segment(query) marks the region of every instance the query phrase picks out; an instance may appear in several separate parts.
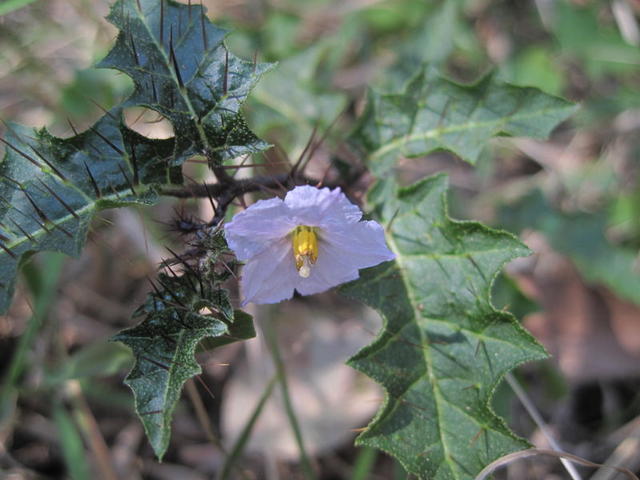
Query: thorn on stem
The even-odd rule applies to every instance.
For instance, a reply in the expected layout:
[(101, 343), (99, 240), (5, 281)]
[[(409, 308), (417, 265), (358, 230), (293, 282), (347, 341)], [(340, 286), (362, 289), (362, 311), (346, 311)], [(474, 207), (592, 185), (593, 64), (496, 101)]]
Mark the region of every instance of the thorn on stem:
[(27, 154), (2, 138), (0, 136), (0, 141), (5, 144), (5, 145), (37, 167), (43, 170), (43, 166), (32, 157)]
[(170, 369), (168, 366), (162, 363), (145, 356), (141, 356), (140, 358), (146, 361), (155, 365), (164, 370), (169, 371)]
[(70, 127), (74, 134), (74, 136), (78, 136), (78, 132), (75, 127), (72, 123), (70, 119), (68, 118), (67, 117), (67, 121)]
[(50, 222), (50, 221), (44, 212), (36, 203), (28, 191), (21, 186), (20, 188), (27, 199), (31, 204), (37, 214), (43, 222)]
[(207, 392), (211, 399), (215, 399), (216, 398), (215, 396), (209, 387), (204, 381), (201, 377), (201, 375), (196, 375), (196, 379), (201, 385), (205, 390)]
[(134, 142), (131, 146), (131, 156), (130, 154), (131, 161), (133, 168), (134, 177), (133, 180), (134, 185), (138, 185), (139, 183), (139, 170), (137, 158), (135, 150), (136, 146)]
[(162, 45), (164, 44), (163, 40), (164, 34), (164, 0), (161, 0), (160, 3), (160, 44)]
[(308, 141), (302, 151), (292, 168), (290, 173), (290, 177), (293, 178), (305, 157), (305, 156), (312, 144), (315, 138), (317, 131), (317, 126), (314, 127)]
[(96, 196), (96, 198), (98, 198), (102, 197), (102, 193), (90, 169), (86, 162), (83, 159), (83, 163), (89, 177)]
[(134, 195), (138, 195), (134, 188), (133, 184), (123, 168), (122, 165), (118, 164), (118, 167), (125, 180), (129, 187), (129, 188)]
[(224, 69), (223, 88), (223, 96), (226, 96), (228, 91), (228, 80), (229, 68), (228, 70), (229, 64), (229, 54), (228, 50), (225, 49), (225, 65)]
[(102, 111), (112, 119), (117, 121), (118, 119), (117, 117), (112, 114), (114, 113), (112, 113), (93, 99), (89, 97), (87, 97), (89, 101)]
[(120, 148), (117, 146), (95, 128), (90, 126), (90, 130), (102, 139), (106, 144), (120, 155), (124, 155), (124, 151)]
[(158, 281), (160, 284), (167, 292), (173, 299), (178, 304), (186, 309), (188, 308), (173, 291), (170, 287), (168, 287), (166, 283), (162, 282), (162, 280), (158, 279)]
[(170, 55), (176, 75), (178, 83), (180, 88), (184, 88), (184, 84), (178, 63), (173, 45), (173, 27), (171, 27), (170, 32), (170, 38), (169, 43)]
[(179, 260), (182, 265), (189, 270), (189, 272), (193, 274), (198, 280), (201, 289), (200, 291), (203, 296), (205, 291), (202, 281), (201, 277), (190, 264), (168, 246), (164, 248), (166, 248), (175, 258)]
[(201, 29), (203, 45), (205, 52), (208, 48), (208, 41), (207, 37), (205, 20), (204, 7), (201, 0), (201, 14), (200, 18), (201, 22)]
[(158, 97), (158, 95), (154, 79), (153, 80), (153, 76), (150, 76), (150, 79), (151, 83), (154, 102), (157, 103), (159, 102)]
[(14, 259), (17, 259), (17, 257), (15, 253), (13, 252), (7, 247), (2, 243), (0, 241), (0, 248), (3, 250), (10, 256)]
[(19, 229), (21, 233), (25, 236), (33, 243), (37, 243), (34, 237), (27, 232), (23, 227), (12, 219), (11, 218), (12, 223)]
[(16, 186), (16, 188), (20, 189), (22, 188), (21, 184), (7, 175), (5, 174), (0, 174), (1, 177)]
[(40, 182), (53, 197), (70, 213), (71, 213), (74, 218), (79, 219), (79, 217), (75, 211), (61, 198), (58, 194), (43, 181), (39, 178), (38, 179)]
[(62, 172), (58, 169), (35, 148), (36, 147), (31, 146), (31, 149), (35, 152), (37, 156), (41, 158), (54, 173), (64, 181), (67, 181), (67, 179)]
[(133, 35), (131, 31), (129, 31), (129, 36), (135, 62), (138, 67), (142, 66), (141, 65), (138, 54)]
[(213, 196), (209, 188), (209, 187), (205, 181), (203, 181), (203, 185), (213, 210), (214, 214), (216, 213), (217, 209), (214, 201)]

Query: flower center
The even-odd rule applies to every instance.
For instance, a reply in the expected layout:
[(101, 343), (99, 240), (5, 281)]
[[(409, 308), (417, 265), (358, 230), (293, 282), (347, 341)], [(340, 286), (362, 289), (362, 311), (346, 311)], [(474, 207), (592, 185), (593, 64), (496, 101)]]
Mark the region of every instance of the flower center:
[(303, 278), (309, 278), (311, 271), (311, 266), (316, 263), (318, 255), (317, 235), (313, 227), (301, 225), (296, 227), (293, 232), (293, 251), (297, 269), (299, 274)]

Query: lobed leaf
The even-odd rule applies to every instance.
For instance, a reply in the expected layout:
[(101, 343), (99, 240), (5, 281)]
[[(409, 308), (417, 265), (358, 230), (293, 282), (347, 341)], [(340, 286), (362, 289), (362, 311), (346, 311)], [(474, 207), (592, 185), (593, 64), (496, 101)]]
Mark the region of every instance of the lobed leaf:
[(493, 75), (487, 75), (474, 85), (461, 85), (442, 77), (433, 70), (423, 70), (409, 82), (404, 92), (399, 94), (382, 94), (370, 91), (368, 103), (359, 125), (352, 135), (353, 142), (368, 154), (369, 166), (379, 178), (392, 168), (399, 156), (412, 158), (422, 156), (436, 150), (448, 150), (456, 154), (469, 163), (475, 163), (487, 140), (496, 136), (524, 136), (542, 138), (547, 137), (551, 130), (575, 111), (575, 105), (563, 99), (549, 95), (535, 88), (514, 86), (497, 80)]
[(195, 272), (185, 272), (181, 277), (171, 277), (160, 273), (158, 280), (161, 287), (149, 295), (145, 303), (134, 313), (133, 318), (142, 318), (141, 324), (118, 333), (114, 338), (130, 347), (135, 358), (135, 365), (124, 381), (134, 393), (136, 412), (143, 424), (148, 438), (157, 456), (161, 459), (169, 445), (172, 415), (180, 396), (183, 385), (190, 378), (201, 373), (201, 368), (194, 357), (197, 345), (206, 337), (213, 337), (211, 348), (235, 341), (255, 337), (251, 316), (241, 311), (231, 310), (227, 291), (219, 287), (218, 282), (202, 281)]
[(206, 18), (204, 6), (198, 5), (185, 5), (169, 0), (118, 0), (111, 8), (108, 20), (120, 29), (115, 46), (97, 66), (122, 70), (134, 80), (135, 90), (124, 106), (145, 106), (158, 112), (171, 122), (176, 136), (176, 154), (173, 160), (174, 164), (180, 164), (191, 155), (204, 153), (220, 162), (245, 154), (260, 151), (269, 146), (251, 133), (239, 109), (262, 74), (271, 68), (270, 64), (256, 64), (242, 60), (228, 52), (223, 42), (226, 31), (215, 26)]
[[(157, 186), (183, 182), (179, 166), (193, 154), (205, 154), (216, 164), (239, 155), (260, 150), (268, 146), (250, 132), (239, 110), (250, 90), (269, 65), (247, 63), (228, 53), (223, 43), (225, 33), (206, 18), (203, 6), (184, 5), (168, 0), (119, 0), (112, 8), (109, 19), (121, 29), (114, 47), (99, 66), (119, 69), (133, 78), (135, 90), (128, 100), (113, 109), (87, 131), (67, 139), (55, 138), (45, 130), (37, 131), (16, 125), (9, 125), (6, 153), (0, 169), (0, 311), (6, 311), (10, 303), (20, 262), (39, 251), (58, 251), (71, 255), (78, 255), (83, 246), (91, 220), (98, 210), (134, 204), (150, 204), (157, 200)], [(166, 140), (151, 140), (127, 128), (123, 121), (123, 109), (134, 105), (146, 106), (164, 115), (172, 124), (176, 137)]]
[(55, 138), (44, 129), (36, 130), (14, 124), (8, 125), (8, 133), (5, 140), (6, 154), (0, 166), (0, 294), (0, 311), (6, 311), (10, 304), (15, 284), (15, 279), (20, 262), (39, 251), (57, 251), (73, 256), (78, 255), (84, 244), (91, 219), (101, 209), (137, 204), (151, 204), (157, 197), (156, 186), (181, 181), (180, 169), (169, 165), (173, 152), (173, 140), (150, 140), (127, 128), (123, 121), (122, 108), (118, 107), (112, 110), (87, 131), (68, 139)]
[(363, 271), (359, 280), (343, 287), (341, 292), (376, 309), (384, 318), (384, 325), (376, 340), (349, 360), (349, 364), (379, 382), (387, 390), (385, 403), (369, 426), (357, 439), (357, 444), (379, 448), (396, 457), (410, 473), (424, 479), (472, 479), (488, 464), (505, 454), (527, 447), (527, 442), (516, 437), (490, 407), (491, 395), (504, 374), (525, 361), (546, 358), (545, 351), (517, 322), (508, 312), (495, 310), (490, 301), (493, 280), (504, 264), (512, 259), (529, 253), (528, 249), (509, 233), (488, 228), (478, 223), (455, 221), (448, 217), (446, 205), (447, 179), (440, 174), (398, 191), (377, 209), (378, 218), (387, 226), (389, 244), (397, 260)]

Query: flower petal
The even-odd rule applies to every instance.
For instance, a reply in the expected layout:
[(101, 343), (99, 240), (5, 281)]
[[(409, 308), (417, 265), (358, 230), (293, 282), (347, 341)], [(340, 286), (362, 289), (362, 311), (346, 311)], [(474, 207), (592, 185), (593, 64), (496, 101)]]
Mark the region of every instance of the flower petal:
[(331, 288), (346, 282), (357, 279), (359, 276), (358, 268), (351, 264), (347, 255), (344, 255), (341, 251), (326, 243), (319, 243), (319, 251), (317, 263), (311, 268), (311, 275), (307, 278), (299, 278), (295, 288), (301, 295), (310, 295), (326, 291)]
[(385, 261), (393, 260), (395, 256), (386, 246), (383, 229), (376, 221), (364, 221), (352, 224), (335, 225), (334, 228), (320, 230), (318, 260), (311, 270), (311, 274), (308, 278), (299, 280), (296, 289), (301, 295), (309, 295), (321, 292), (338, 285), (359, 278), (359, 270), (365, 268), (377, 265)]
[(348, 255), (349, 261), (359, 269), (370, 267), (386, 261), (395, 259), (395, 254), (388, 249), (384, 234), (384, 230), (380, 224), (374, 221), (362, 221), (354, 224), (349, 224), (335, 225), (328, 229), (321, 230), (321, 236), (320, 241), (325, 242)]
[[(374, 221), (360, 221), (362, 214), (359, 208), (350, 202), (340, 189), (317, 188), (309, 186), (294, 187), (283, 200), (277, 198), (259, 201), (234, 217), (225, 227), (225, 235), (230, 248), (235, 252), (238, 259), (246, 261), (241, 286), (245, 298), (243, 303), (275, 303), (292, 297), (294, 289), (304, 295), (318, 293), (359, 277), (359, 269), (369, 267), (394, 258), (394, 254), (386, 247), (383, 228)], [(318, 259), (311, 269), (311, 275), (306, 278), (301, 277), (296, 269), (290, 234), (294, 228), (302, 225), (318, 227)]]
[(290, 238), (285, 237), (273, 242), (259, 253), (251, 257), (244, 266), (241, 283), (241, 287), (244, 297), (243, 306), (250, 302), (258, 304), (275, 303), (291, 298), (293, 294), (295, 285), (299, 277), (295, 265)]
[(244, 261), (259, 253), (276, 241), (286, 236), (296, 225), (283, 201), (278, 197), (267, 200), (261, 200), (234, 216), (233, 220), (225, 225), (225, 235), (228, 245), (235, 253), (238, 259)]
[(289, 209), (291, 215), (299, 225), (320, 226), (336, 223), (354, 223), (360, 220), (362, 213), (358, 207), (350, 202), (340, 189), (318, 188), (310, 186), (299, 186), (287, 193), (284, 202)]

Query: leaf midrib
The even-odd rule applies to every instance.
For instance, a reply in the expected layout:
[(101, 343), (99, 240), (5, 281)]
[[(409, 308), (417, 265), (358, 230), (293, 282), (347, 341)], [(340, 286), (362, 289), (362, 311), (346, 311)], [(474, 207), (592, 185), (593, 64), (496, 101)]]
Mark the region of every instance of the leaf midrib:
[(431, 138), (438, 138), (444, 134), (503, 124), (507, 123), (513, 120), (517, 120), (539, 116), (573, 107), (570, 106), (555, 107), (543, 109), (530, 113), (521, 113), (502, 117), (498, 120), (480, 122), (476, 121), (453, 125), (445, 127), (432, 128), (426, 131), (402, 136), (388, 142), (374, 151), (369, 157), (372, 162), (394, 150), (399, 150), (407, 143), (411, 141), (424, 140)]
[[(442, 399), (439, 392), (439, 386), (435, 380), (435, 376), (431, 364), (431, 349), (428, 337), (422, 329), (418, 328), (423, 346), (421, 350), (425, 353), (422, 355), (428, 375), (429, 381), (432, 386), (434, 394), (434, 401), (438, 423), (438, 433), (443, 450), (444, 461), (449, 467), (453, 474), (455, 479), (459, 478), (454, 468), (450, 459), (449, 450), (441, 425), (442, 423), (440, 415), (440, 403)], [(412, 295), (413, 290), (407, 280), (403, 266), (401, 253), (397, 247), (393, 234), (389, 233), (387, 237), (390, 248), (396, 255), (396, 259), (404, 287), (408, 295), (408, 300), (412, 306), (414, 314), (412, 321), (417, 324), (416, 311), (412, 299)]]
[[(185, 95), (184, 89), (180, 87), (176, 74), (166, 53), (163, 46), (158, 43), (156, 38), (147, 22), (143, 12), (136, 5), (135, 9), (138, 14), (138, 18), (144, 26), (152, 42), (163, 58), (168, 71), (170, 72), (170, 76), (174, 84), (175, 88), (187, 106), (190, 115), (192, 119), (192, 123), (198, 132), (200, 139), (209, 151), (211, 149), (207, 136), (200, 122), (194, 120), (200, 117), (198, 117), (188, 95)], [(208, 49), (205, 49), (203, 57), (206, 58)], [(198, 67), (198, 72), (200, 67)]]
[[(104, 200), (116, 202), (118, 201), (122, 202), (121, 196), (115, 193), (110, 195), (104, 195), (95, 200), (85, 196), (90, 201), (83, 207), (79, 209), (75, 209), (74, 212), (78, 217), (82, 217), (90, 212), (99, 210), (97, 204), (99, 201)], [(73, 214), (69, 213), (50, 222), (53, 226), (52, 228), (59, 226), (76, 217)], [(9, 250), (15, 248), (26, 242), (32, 242), (27, 236), (22, 236), (12, 243), (7, 243), (6, 246)], [(50, 233), (50, 230), (41, 227), (36, 230), (29, 232), (34, 239)], [(140, 193), (145, 193), (152, 189), (152, 186), (138, 185), (143, 188), (137, 191), (137, 196), (140, 196)], [(125, 202), (129, 204), (134, 202)]]

